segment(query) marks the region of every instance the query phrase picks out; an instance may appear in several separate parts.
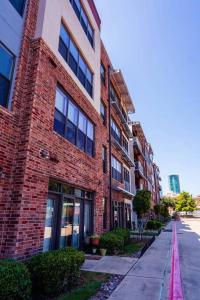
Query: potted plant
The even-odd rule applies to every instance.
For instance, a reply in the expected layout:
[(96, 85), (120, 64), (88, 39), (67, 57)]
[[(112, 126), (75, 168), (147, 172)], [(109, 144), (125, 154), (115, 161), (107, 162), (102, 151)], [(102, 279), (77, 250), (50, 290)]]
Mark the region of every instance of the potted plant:
[(100, 252), (101, 256), (105, 256), (107, 251), (107, 249), (101, 248), (100, 247)]
[(90, 238), (90, 244), (95, 247), (98, 247), (99, 246), (100, 236), (96, 234), (94, 236), (93, 234)]

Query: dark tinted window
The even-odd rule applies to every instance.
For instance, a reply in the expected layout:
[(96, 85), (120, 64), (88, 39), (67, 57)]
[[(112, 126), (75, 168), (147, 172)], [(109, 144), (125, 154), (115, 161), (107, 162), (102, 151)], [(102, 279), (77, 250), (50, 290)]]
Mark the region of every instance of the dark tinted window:
[(102, 157), (103, 167), (103, 171), (105, 174), (107, 170), (106, 166), (107, 162), (107, 151), (105, 146), (102, 146)]
[(93, 75), (89, 67), (83, 58), (81, 54), (73, 41), (70, 36), (68, 32), (63, 25), (62, 23), (61, 25), (60, 33), (59, 46), (59, 51), (62, 56), (79, 79), (79, 80), (85, 88), (91, 97), (92, 97), (93, 93)]
[(84, 113), (82, 113), (75, 103), (73, 103), (69, 95), (65, 93), (59, 88), (57, 88), (56, 95), (55, 105), (54, 124), (54, 130), (80, 149), (85, 152), (91, 156), (93, 156), (94, 150), (94, 126), (89, 120)]
[(112, 170), (112, 178), (113, 178), (119, 181), (122, 181), (122, 166), (120, 162), (114, 157), (112, 156), (111, 160)]
[(114, 122), (113, 118), (111, 118), (111, 133), (114, 138), (120, 143), (121, 143), (121, 132), (115, 121)]
[(102, 102), (101, 101), (100, 108), (100, 113), (104, 124), (106, 124), (106, 107), (104, 103)]
[(0, 105), (7, 107), (8, 106), (9, 94), (11, 84), (12, 80), (13, 71), (14, 65), (14, 57), (0, 42)]
[(24, 11), (25, 1), (26, 0), (9, 0), (10, 2), (20, 15), (22, 16)]
[(101, 80), (105, 86), (106, 77), (106, 73), (105, 68), (102, 62), (101, 65), (100, 70), (101, 76)]
[(87, 16), (83, 7), (80, 1), (81, 0), (70, 0), (70, 4), (71, 3), (74, 10), (78, 18), (85, 33), (92, 47), (94, 46), (94, 31)]

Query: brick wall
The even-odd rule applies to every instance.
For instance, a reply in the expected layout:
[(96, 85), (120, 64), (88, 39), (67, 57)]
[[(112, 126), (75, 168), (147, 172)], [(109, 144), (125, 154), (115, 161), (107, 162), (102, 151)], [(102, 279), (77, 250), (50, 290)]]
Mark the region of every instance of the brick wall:
[[(106, 76), (105, 85), (101, 83), (101, 98), (106, 108), (107, 113), (106, 126), (103, 127), (102, 135), (103, 139), (103, 143), (107, 148), (107, 158), (108, 156), (107, 165), (107, 170), (109, 171), (109, 116), (109, 103), (108, 99), (109, 95), (108, 86), (108, 67), (113, 68), (110, 60), (106, 50), (104, 46), (103, 42), (101, 42), (101, 60), (106, 70)], [(108, 202), (108, 208), (107, 206), (108, 215), (107, 228), (109, 228), (110, 222), (110, 205), (109, 200), (110, 202), (109, 195), (109, 172), (107, 172), (108, 173), (104, 175), (104, 194), (106, 198), (107, 196)], [(112, 190), (112, 200), (119, 201), (119, 202), (124, 201), (125, 197), (126, 199), (130, 199), (132, 198), (128, 196), (124, 196), (124, 194), (123, 193)], [(119, 116), (117, 115), (115, 110), (113, 106), (111, 106), (111, 113), (112, 117), (115, 121), (121, 131), (123, 131), (123, 127)], [(122, 153), (118, 150), (112, 145), (112, 155), (116, 157), (122, 164), (126, 164), (123, 158)], [(112, 180), (112, 184), (124, 188), (124, 184), (120, 182), (113, 179)]]
[(23, 174), (25, 166), (26, 155), (26, 149), (28, 144), (27, 131), (25, 127), (28, 122), (29, 111), (30, 109), (28, 102), (29, 94), (28, 90), (27, 65), (29, 58), (30, 42), (34, 34), (36, 22), (36, 18), (38, 7), (38, 1), (32, 0), (27, 2), (27, 11), (22, 43), (19, 60), (18, 59), (17, 73), (12, 102), (12, 109), (9, 111), (1, 107), (0, 110), (0, 165), (3, 174), (0, 178), (0, 205), (1, 209), (0, 213), (1, 217), (0, 232), (1, 232), (0, 249), (1, 256), (13, 256), (15, 251), (17, 231), (18, 227), (18, 220), (20, 213), (20, 197), (22, 194), (23, 178)]
[[(0, 139), (0, 161), (5, 177), (0, 179), (1, 211), (1, 240), (0, 249), (2, 257), (14, 257), (23, 259), (42, 250), (44, 231), (44, 226), (49, 178), (54, 178), (69, 184), (95, 192), (94, 209), (94, 231), (100, 234), (103, 230), (102, 215), (103, 181), (102, 166), (102, 122), (99, 115), (46, 45), (42, 40), (33, 41), (38, 1), (31, 0), (28, 5), (25, 29), (12, 104), (12, 112), (1, 108), (0, 115), (1, 134)], [(55, 99), (55, 94), (58, 82), (82, 109), (95, 125), (95, 157), (90, 157), (53, 131)], [(40, 150), (46, 150), (56, 157), (56, 161), (42, 158), (40, 154)]]

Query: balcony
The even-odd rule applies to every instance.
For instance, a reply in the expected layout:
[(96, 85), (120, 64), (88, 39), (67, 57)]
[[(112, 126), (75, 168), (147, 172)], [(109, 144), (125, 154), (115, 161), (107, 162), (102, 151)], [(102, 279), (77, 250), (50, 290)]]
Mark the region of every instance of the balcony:
[(152, 176), (147, 176), (147, 178), (150, 184), (152, 185), (153, 183)]
[(128, 116), (126, 116), (124, 112), (123, 112), (117, 97), (115, 97), (115, 96), (111, 94), (110, 96), (111, 98), (111, 103), (115, 109), (115, 110), (121, 121), (121, 123), (125, 132), (129, 138), (132, 138), (133, 136), (128, 124)]
[(147, 179), (144, 172), (144, 168), (141, 163), (140, 161), (136, 161), (135, 164), (135, 170), (139, 175), (141, 177), (146, 180), (147, 180)]
[(112, 142), (116, 148), (117, 149), (120, 151), (123, 157), (123, 158), (130, 167), (134, 167), (135, 165), (135, 163), (134, 162), (125, 148), (112, 136)]
[(141, 144), (138, 138), (136, 137), (134, 137), (134, 141), (133, 145), (140, 153), (144, 160), (146, 159), (145, 156), (145, 155), (142, 148)]
[[(116, 186), (117, 185), (112, 185), (112, 189), (116, 191), (120, 192), (127, 196), (132, 197), (136, 196), (135, 195), (129, 191), (125, 189), (125, 185), (124, 183), (124, 187)], [(130, 183), (129, 184), (130, 186)]]

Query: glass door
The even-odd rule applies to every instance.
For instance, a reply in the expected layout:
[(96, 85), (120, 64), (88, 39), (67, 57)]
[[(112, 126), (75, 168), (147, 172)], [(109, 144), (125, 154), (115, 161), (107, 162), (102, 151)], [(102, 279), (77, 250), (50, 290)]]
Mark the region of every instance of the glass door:
[(82, 198), (77, 198), (73, 195), (59, 194), (50, 193), (48, 197), (46, 212), (44, 236), (43, 251), (48, 251), (53, 249), (66, 248), (70, 246), (77, 248), (81, 248), (84, 244), (84, 240), (92, 233), (92, 201)]
[(73, 228), (74, 210), (74, 198), (65, 198), (64, 196), (62, 204), (61, 223), (60, 237), (59, 246), (60, 248), (64, 248), (72, 245)]
[(45, 222), (44, 238), (43, 247), (43, 252), (45, 252), (51, 250), (53, 247), (53, 226), (54, 214), (55, 200), (51, 197), (49, 197), (47, 201), (46, 215)]
[(72, 241), (72, 246), (76, 248), (79, 248), (80, 244), (80, 225), (81, 209), (81, 204), (79, 200), (75, 199), (74, 207), (73, 224)]

